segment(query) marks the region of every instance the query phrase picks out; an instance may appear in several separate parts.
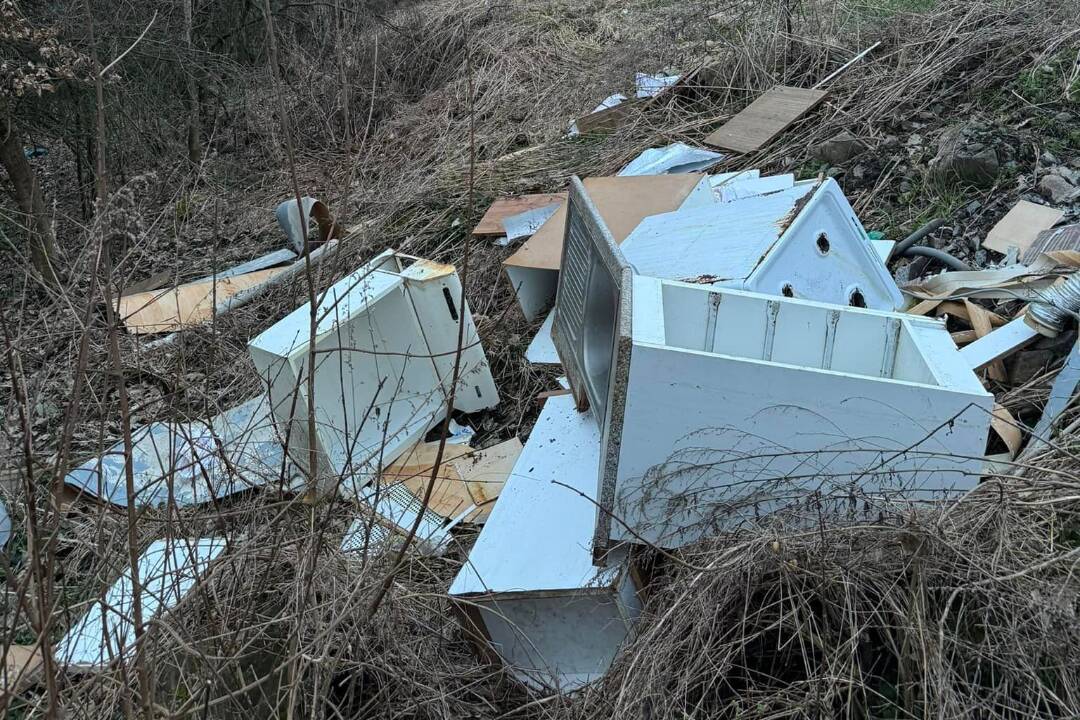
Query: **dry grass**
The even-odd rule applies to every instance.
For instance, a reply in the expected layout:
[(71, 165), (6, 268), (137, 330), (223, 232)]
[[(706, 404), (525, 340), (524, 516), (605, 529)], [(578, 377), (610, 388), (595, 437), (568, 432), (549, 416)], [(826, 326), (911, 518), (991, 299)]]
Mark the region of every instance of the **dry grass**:
[[(445, 592), (471, 541), (466, 533), (445, 559), (410, 558), (374, 615), (368, 605), (389, 570), (390, 554), (377, 552), (364, 563), (337, 550), (353, 508), (340, 501), (311, 506), (274, 491), (240, 496), (217, 508), (147, 510), (136, 522), (140, 547), (163, 535), (228, 535), (234, 545), (178, 612), (152, 624), (142, 651), (157, 715), (177, 717), (791, 717), (1042, 717), (1080, 714), (1075, 658), (1080, 646), (1073, 567), (1080, 553), (1072, 432), (1031, 462), (1023, 477), (988, 482), (960, 504), (853, 530), (824, 525), (812, 534), (764, 527), (686, 550), (678, 562), (656, 557), (656, 576), (639, 632), (604, 681), (573, 698), (529, 696), (499, 668), (477, 662), (449, 611)], [(881, 49), (836, 81), (829, 101), (764, 151), (725, 163), (788, 172), (804, 166), (810, 147), (844, 128), (873, 141), (893, 119), (931, 107), (960, 108), (1077, 40), (1063, 32), (1080, 12), (1076, 2), (1019, 3), (943, 2), (926, 9), (902, 2), (794, 2), (790, 35), (779, 3), (625, 3), (549, 1), (519, 4), (428, 2), (401, 8), (351, 38), (348, 96), (309, 50), (295, 46), (287, 99), (298, 133), (300, 185), (325, 198), (353, 230), (324, 286), (383, 247), (458, 263), (465, 234), (496, 194), (562, 189), (570, 175), (613, 172), (643, 149), (663, 142), (698, 141), (751, 95), (777, 82), (809, 86), (863, 47), (881, 39)], [(118, 278), (137, 279), (166, 268), (190, 278), (279, 246), (268, 211), (290, 188), (264, 73), (236, 78), (245, 151), (223, 152), (197, 171), (160, 171), (106, 222), (121, 233)], [(244, 343), (302, 301), (307, 291), (299, 280), (160, 351), (146, 352), (133, 338), (121, 338), (124, 374), (134, 393), (133, 421), (208, 416), (258, 391)], [(4, 311), (19, 362), (14, 379), (27, 385), (38, 495), (44, 501), (73, 379), (98, 232), (68, 221), (67, 259), (77, 280), (56, 297), (27, 284), (23, 268), (7, 268), (11, 300)], [(499, 274), (503, 248), (475, 247), (467, 290), (504, 403), (480, 423), (490, 440), (527, 432), (537, 412), (535, 393), (554, 387), (554, 374), (529, 367), (522, 354), (537, 325), (521, 319)], [(67, 517), (42, 516), (43, 531), (55, 530), (54, 640), (126, 565), (128, 517), (87, 505)], [(572, 140), (561, 136), (568, 121), (631, 81), (633, 71), (686, 68), (704, 60), (718, 69), (716, 84), (697, 100), (671, 99), (607, 136)], [(104, 323), (95, 313), (71, 457), (90, 457), (120, 435), (116, 396), (107, 367)], [(134, 663), (103, 675), (63, 678), (58, 697), (67, 717), (105, 718), (140, 714)], [(864, 219), (895, 215), (896, 180), (886, 168), (878, 185), (850, 197)], [(8, 710), (14, 717), (45, 715), (49, 697), (38, 686), (23, 693)], [(32, 614), (17, 613), (9, 591), (5, 617), (8, 639), (30, 640)], [(9, 397), (9, 468), (18, 467), (21, 432)], [(22, 531), (9, 548), (18, 581), (28, 572)], [(26, 517), (17, 491), (5, 493), (16, 522)], [(1022, 387), (1007, 400), (1028, 403), (1038, 395)], [(339, 119), (347, 106), (354, 128), (346, 133)], [(914, 221), (918, 209), (900, 213), (899, 225)]]

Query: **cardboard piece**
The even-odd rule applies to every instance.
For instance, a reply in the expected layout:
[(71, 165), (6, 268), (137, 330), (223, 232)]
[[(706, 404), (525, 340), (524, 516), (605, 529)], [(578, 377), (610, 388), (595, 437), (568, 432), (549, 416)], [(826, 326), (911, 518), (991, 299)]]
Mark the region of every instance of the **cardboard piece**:
[(995, 433), (1004, 441), (1009, 450), (1009, 459), (1015, 458), (1020, 448), (1022, 441), (1022, 435), (1018, 423), (1009, 411), (1002, 405), (994, 403), (990, 424)]
[(36, 680), (43, 664), (43, 658), (40, 649), (35, 645), (10, 645), (4, 658), (4, 665), (3, 674), (0, 678), (0, 699), (6, 695), (20, 692)]
[[(590, 197), (607, 224), (616, 242), (622, 242), (644, 217), (672, 211), (679, 208), (693, 189), (706, 177), (702, 173), (647, 176), (622, 176), (586, 178), (583, 182)], [(511, 256), (504, 261), (504, 266), (550, 270), (558, 270), (560, 266), (567, 213), (565, 203), (542, 227)]]
[(273, 268), (231, 277), (218, 279), (215, 292), (214, 283), (210, 281), (192, 283), (176, 287), (121, 296), (119, 303), (120, 316), (129, 332), (139, 334), (172, 332), (207, 321), (212, 317), (215, 303), (231, 297), (241, 291), (259, 284), (282, 272), (286, 268)]
[[(447, 442), (428, 508), (448, 520), (456, 519), (472, 505), (477, 507), (464, 517), (463, 521), (481, 524), (487, 519), (522, 450), (522, 443), (515, 438), (482, 450), (475, 450), (467, 445)], [(439, 446), (439, 442), (424, 442), (416, 445), (381, 473), (384, 484), (400, 483), (419, 499), (424, 497)]]
[(490, 206), (472, 232), (474, 237), (495, 237), (504, 235), (503, 219), (530, 210), (547, 206), (556, 203), (565, 202), (566, 192), (545, 194), (533, 194), (501, 198), (497, 198)]
[(1025, 255), (1041, 232), (1053, 227), (1064, 215), (1064, 211), (1030, 202), (1021, 200), (991, 229), (982, 243), (982, 247), (1004, 254), (1012, 247), (1018, 248), (1021, 255)]
[(776, 86), (758, 98), (706, 138), (703, 143), (710, 146), (745, 153), (756, 151), (780, 134), (804, 114), (819, 104), (827, 95), (827, 91), (783, 86)]

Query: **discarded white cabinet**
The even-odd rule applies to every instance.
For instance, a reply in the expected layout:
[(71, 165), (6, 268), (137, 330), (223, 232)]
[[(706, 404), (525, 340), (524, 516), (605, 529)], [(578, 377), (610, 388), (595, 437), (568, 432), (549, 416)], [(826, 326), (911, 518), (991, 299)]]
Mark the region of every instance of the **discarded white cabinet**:
[(596, 480), (595, 469), (599, 461), (600, 433), (589, 413), (578, 413), (570, 396), (549, 397), (501, 495), (449, 592), (473, 637), (499, 656), (519, 679), (531, 687), (571, 692), (605, 673), (640, 612), (637, 581), (625, 560), (600, 568), (593, 566), (590, 545), (594, 529)]
[[(646, 217), (619, 247), (636, 274), (662, 278), (691, 281), (836, 304), (893, 311), (902, 307), (905, 300), (835, 181), (827, 178), (824, 182), (805, 181), (768, 194)], [(742, 182), (759, 183), (774, 178), (761, 178)]]
[(935, 498), (977, 484), (993, 401), (956, 348), (942, 323), (912, 315), (867, 310), (634, 275), (577, 181), (570, 190), (569, 230), (557, 302), (554, 339), (579, 407), (590, 406), (603, 432), (594, 551), (599, 558), (617, 542), (650, 542), (665, 547), (681, 546), (781, 509), (797, 511), (807, 503), (896, 498), (905, 501)]
[(792, 188), (795, 184), (794, 174), (790, 174), (767, 176), (756, 175), (752, 177), (737, 174), (727, 179), (711, 182), (714, 195), (719, 202), (725, 203), (747, 198), (754, 197)]
[[(498, 394), (468, 306), (461, 306), (461, 283), (453, 267), (387, 250), (328, 289), (316, 311), (314, 396), (309, 396), (306, 374), (309, 352), (310, 305), (303, 305), (250, 342), (249, 351), (260, 374), (269, 385), (273, 413), (290, 437), (290, 455), (310, 475), (309, 448), (316, 448), (320, 488), (340, 480), (356, 493), (446, 414), (452, 382), (459, 327), (463, 323), (463, 347), (454, 409), (470, 413), (497, 405)], [(308, 437), (309, 408), (313, 409), (316, 421), (315, 437)]]
[[(55, 658), (61, 666), (73, 669), (101, 669), (120, 659), (128, 659), (135, 649), (136, 631), (133, 619), (134, 594), (131, 569), (127, 568), (116, 582), (106, 590), (102, 598), (94, 600), (86, 614), (71, 628), (55, 647)], [(201, 539), (167, 538), (153, 542), (138, 559), (142, 621), (145, 625), (156, 620), (179, 604), (200, 578), (204, 577), (210, 565), (226, 546), (226, 539), (214, 537)]]
[(942, 323), (923, 318), (782, 299), (642, 277), (633, 278), (631, 331), (628, 357), (616, 362), (611, 391), (623, 396), (604, 426), (606, 466), (602, 470), (600, 504), (622, 520), (614, 523), (607, 512), (598, 516), (597, 548), (601, 550), (614, 541), (649, 542), (673, 548), (749, 522), (775, 511), (803, 515), (867, 512), (866, 503), (940, 499), (978, 484), (993, 402), (956, 349)]

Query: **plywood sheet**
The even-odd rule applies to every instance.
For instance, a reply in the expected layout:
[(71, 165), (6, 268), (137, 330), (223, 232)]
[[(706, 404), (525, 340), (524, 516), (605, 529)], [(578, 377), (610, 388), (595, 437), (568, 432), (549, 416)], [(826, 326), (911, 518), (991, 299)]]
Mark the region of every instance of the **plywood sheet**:
[[(595, 177), (582, 180), (586, 189), (617, 243), (621, 243), (644, 217), (672, 211), (680, 207), (689, 194), (705, 176), (697, 173), (670, 175)], [(560, 266), (567, 213), (565, 203), (520, 249), (504, 261), (504, 265), (539, 269), (558, 270)]]
[(178, 287), (127, 295), (120, 298), (120, 316), (129, 332), (139, 334), (171, 332), (207, 321), (212, 317), (215, 301), (220, 302), (247, 288), (257, 285), (281, 272), (286, 268), (273, 268), (233, 277), (218, 279), (215, 293), (213, 282), (209, 281), (186, 284)]
[[(521, 442), (515, 438), (482, 450), (475, 450), (467, 445), (447, 443), (428, 507), (443, 518), (454, 519), (472, 505), (478, 506), (464, 518), (469, 522), (482, 523), (487, 519), (522, 450)], [(418, 444), (382, 473), (383, 483), (401, 483), (416, 497), (422, 499), (430, 480), (439, 446), (439, 442), (427, 442)]]
[(776, 86), (750, 104), (704, 140), (705, 145), (746, 153), (756, 151), (784, 131), (800, 117), (820, 103), (827, 96), (827, 91), (783, 86)]
[(1017, 247), (1022, 255), (1031, 247), (1040, 233), (1054, 226), (1064, 216), (1064, 211), (1026, 201), (1019, 201), (989, 232), (982, 243), (983, 247), (1003, 254), (1007, 253), (1010, 247)]
[(496, 199), (488, 209), (472, 232), (475, 237), (492, 237), (504, 235), (503, 219), (520, 213), (557, 203), (566, 202), (566, 192), (523, 195)]

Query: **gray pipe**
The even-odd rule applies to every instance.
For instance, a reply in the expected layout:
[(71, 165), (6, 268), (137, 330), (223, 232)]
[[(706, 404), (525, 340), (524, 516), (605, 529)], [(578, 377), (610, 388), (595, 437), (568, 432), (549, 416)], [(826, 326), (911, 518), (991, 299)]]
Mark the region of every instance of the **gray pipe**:
[(916, 246), (905, 248), (903, 255), (908, 257), (913, 256), (922, 256), (937, 260), (954, 270), (963, 271), (970, 271), (973, 269), (962, 261), (948, 253), (939, 249), (921, 246)]

